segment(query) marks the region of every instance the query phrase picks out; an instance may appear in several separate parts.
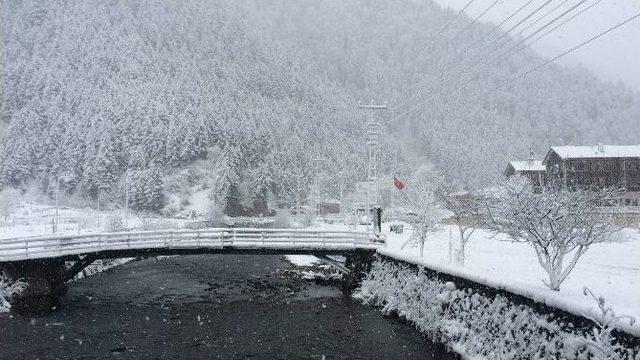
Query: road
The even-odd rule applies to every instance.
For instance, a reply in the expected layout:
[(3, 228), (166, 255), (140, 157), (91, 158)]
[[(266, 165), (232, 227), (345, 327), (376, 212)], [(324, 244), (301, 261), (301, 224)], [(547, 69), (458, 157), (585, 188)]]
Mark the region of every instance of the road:
[(430, 342), (410, 326), (396, 319), (383, 316), (378, 310), (344, 297), (335, 287), (318, 285), (304, 280), (292, 272), (294, 268), (279, 256), (219, 255), (204, 255), (150, 259), (129, 263), (73, 283), (63, 306), (50, 313), (30, 316), (0, 314), (0, 359), (101, 359), (106, 358), (129, 359), (275, 359), (406, 359), (456, 359), (441, 345)]

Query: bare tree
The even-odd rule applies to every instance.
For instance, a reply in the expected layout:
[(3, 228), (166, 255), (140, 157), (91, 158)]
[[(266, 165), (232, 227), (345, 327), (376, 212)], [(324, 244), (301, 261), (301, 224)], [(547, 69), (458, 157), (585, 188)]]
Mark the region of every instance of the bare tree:
[(619, 230), (602, 211), (602, 206), (612, 202), (616, 197), (614, 191), (606, 190), (595, 191), (589, 190), (571, 190), (547, 187), (536, 193), (528, 180), (516, 177), (506, 182), (500, 193), (490, 199), (488, 208), (491, 219), (488, 225), (496, 232), (506, 233), (516, 240), (525, 241), (534, 248), (539, 263), (548, 275), (548, 279), (542, 282), (552, 290), (559, 291), (560, 286), (592, 244), (606, 241), (611, 234)]
[(12, 188), (8, 188), (0, 191), (0, 220), (7, 221), (10, 215), (15, 211), (15, 207), (18, 203), (18, 200), (20, 196), (20, 191)]
[(460, 245), (456, 258), (457, 263), (464, 266), (466, 246), (473, 232), (482, 225), (484, 217), (483, 213), (484, 207), (481, 197), (471, 192), (456, 192), (456, 188), (450, 184), (442, 183), (436, 190), (436, 195), (440, 203), (448, 210), (452, 213), (452, 217), (458, 230)]
[(435, 230), (442, 216), (442, 211), (439, 205), (437, 196), (435, 191), (438, 183), (438, 179), (433, 171), (426, 168), (419, 168), (408, 182), (402, 191), (401, 202), (403, 209), (403, 220), (411, 225), (414, 231), (408, 240), (402, 246), (402, 248), (409, 244), (419, 244), (421, 258), (424, 253), (424, 245), (426, 238), (428, 232)]

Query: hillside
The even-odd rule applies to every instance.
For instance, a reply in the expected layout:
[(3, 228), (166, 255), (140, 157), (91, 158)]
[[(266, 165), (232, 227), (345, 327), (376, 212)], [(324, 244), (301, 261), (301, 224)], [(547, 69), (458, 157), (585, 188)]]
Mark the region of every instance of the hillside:
[[(384, 137), (380, 170), (385, 173), (407, 174), (416, 162), (432, 161), (451, 179), (469, 187), (489, 185), (498, 178), (507, 159), (526, 156), (531, 146), (540, 154), (551, 144), (630, 143), (640, 138), (640, 96), (620, 85), (600, 83), (591, 73), (551, 66), (496, 92), (488, 93), (497, 84), (543, 60), (526, 52), (491, 70), (485, 77), (467, 87), (439, 85), (448, 83), (442, 68), (458, 60), (467, 47), (492, 28), (488, 25), (475, 25), (462, 37), (452, 41), (436, 33), (454, 14), (430, 2), (309, 0), (249, 1), (213, 0), (206, 2), (187, 1), (141, 2), (123, 0), (91, 2), (2, 2), (2, 121), (9, 124), (2, 154), (1, 186), (19, 186), (33, 180), (50, 192), (56, 178), (64, 191), (119, 200), (127, 188), (139, 195), (133, 206), (153, 211), (162, 207), (162, 175), (204, 158), (215, 175), (214, 196), (222, 200), (232, 191), (246, 197), (291, 205), (296, 195), (306, 196), (317, 173), (334, 196), (342, 184), (348, 187), (365, 176), (364, 124), (367, 114), (357, 109), (358, 100), (386, 101), (392, 106), (381, 120), (388, 130)], [(431, 99), (417, 110), (390, 123), (385, 122), (427, 98)], [(470, 20), (464, 18), (451, 27), (452, 35)]]

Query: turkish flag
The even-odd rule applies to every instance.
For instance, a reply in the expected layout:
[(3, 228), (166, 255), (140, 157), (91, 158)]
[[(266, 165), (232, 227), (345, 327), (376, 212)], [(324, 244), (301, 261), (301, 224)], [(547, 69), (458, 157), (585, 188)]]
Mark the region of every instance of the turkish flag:
[(403, 190), (405, 186), (403, 182), (398, 179), (398, 178), (394, 176), (393, 181), (394, 186), (399, 190)]

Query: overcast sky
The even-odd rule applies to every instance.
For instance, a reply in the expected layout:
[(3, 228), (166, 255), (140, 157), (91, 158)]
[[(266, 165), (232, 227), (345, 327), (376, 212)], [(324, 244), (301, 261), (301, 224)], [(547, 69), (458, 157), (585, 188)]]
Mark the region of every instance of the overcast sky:
[[(590, 43), (570, 54), (562, 58), (559, 62), (566, 65), (581, 65), (592, 70), (606, 80), (616, 81), (620, 80), (640, 92), (640, 17)], [(534, 49), (547, 56), (551, 57), (557, 55), (640, 12), (640, 0), (603, 0), (570, 22), (554, 31), (533, 45)], [(479, 20), (498, 23), (517, 10), (527, 0), (502, 0)], [(477, 16), (495, 1), (493, 0), (476, 0), (465, 12), (471, 17)], [(435, 0), (443, 6), (453, 8), (457, 10), (461, 9), (470, 0)], [(558, 15), (578, 2), (578, 0), (570, 0), (551, 14)], [(519, 14), (526, 14), (541, 5), (546, 0), (533, 0), (535, 1)], [(585, 7), (597, 0), (587, 0), (580, 8)], [(546, 21), (541, 21), (536, 24), (536, 28), (543, 25)], [(552, 3), (543, 9), (548, 10), (553, 8)], [(553, 19), (550, 14), (545, 20)], [(555, 0), (557, 4), (563, 0)], [(538, 12), (541, 16), (544, 11)], [(509, 21), (512, 25), (516, 23)]]

